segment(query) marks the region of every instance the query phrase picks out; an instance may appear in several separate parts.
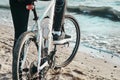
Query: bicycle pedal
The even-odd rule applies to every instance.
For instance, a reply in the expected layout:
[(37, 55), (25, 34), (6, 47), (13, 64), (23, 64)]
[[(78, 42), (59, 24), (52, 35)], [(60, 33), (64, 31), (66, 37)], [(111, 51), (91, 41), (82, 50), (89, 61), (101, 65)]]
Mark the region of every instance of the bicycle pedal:
[(37, 61), (33, 61), (30, 66), (30, 76), (34, 76), (37, 72), (37, 63), (38, 65)]

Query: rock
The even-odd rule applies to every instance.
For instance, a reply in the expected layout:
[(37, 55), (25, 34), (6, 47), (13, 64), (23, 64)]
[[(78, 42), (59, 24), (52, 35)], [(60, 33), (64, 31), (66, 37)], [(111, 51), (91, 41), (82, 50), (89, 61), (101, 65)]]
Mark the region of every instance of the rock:
[(117, 68), (117, 66), (114, 66), (114, 68)]
[(104, 61), (104, 63), (107, 63), (107, 61)]

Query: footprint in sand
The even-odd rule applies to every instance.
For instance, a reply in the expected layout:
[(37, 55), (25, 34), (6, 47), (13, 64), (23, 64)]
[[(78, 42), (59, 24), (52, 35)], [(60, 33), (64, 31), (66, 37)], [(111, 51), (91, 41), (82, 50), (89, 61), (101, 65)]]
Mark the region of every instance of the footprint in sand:
[[(67, 69), (67, 70), (64, 70), (57, 74), (53, 74), (53, 75), (49, 76), (48, 80), (83, 80), (85, 78), (81, 77), (81, 76), (85, 76), (85, 74), (82, 72), (76, 69), (74, 70), (69, 69), (69, 70)], [(80, 76), (80, 75), (82, 75)], [(50, 77), (52, 77), (50, 78)]]

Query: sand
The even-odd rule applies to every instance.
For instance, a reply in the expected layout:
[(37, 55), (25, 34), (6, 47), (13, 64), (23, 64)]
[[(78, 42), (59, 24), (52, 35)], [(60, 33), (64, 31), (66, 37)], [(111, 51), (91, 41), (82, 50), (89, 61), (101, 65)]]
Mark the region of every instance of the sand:
[[(60, 73), (54, 74), (50, 72), (47, 76), (47, 80), (120, 80), (120, 67), (119, 63), (118, 63), (120, 59), (116, 57), (117, 56), (112, 57), (108, 54), (104, 55), (101, 55), (105, 53), (100, 53), (96, 51), (87, 48), (83, 48), (81, 45), (78, 52), (76, 56), (72, 62), (67, 67), (63, 68), (62, 69)], [(12, 50), (14, 38), (13, 40), (13, 31), (14, 33), (13, 27), (4, 25), (1, 24), (0, 27), (0, 80), (11, 80), (12, 75), (11, 74), (12, 55)], [(98, 54), (100, 55), (97, 55)]]

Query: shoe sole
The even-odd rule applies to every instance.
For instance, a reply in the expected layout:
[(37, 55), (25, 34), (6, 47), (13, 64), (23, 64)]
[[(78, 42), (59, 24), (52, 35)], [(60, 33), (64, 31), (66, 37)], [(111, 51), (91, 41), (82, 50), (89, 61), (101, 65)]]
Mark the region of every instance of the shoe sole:
[(53, 41), (53, 44), (60, 45), (60, 44), (64, 44), (68, 42), (72, 41), (71, 37), (70, 39), (66, 39), (55, 41)]

